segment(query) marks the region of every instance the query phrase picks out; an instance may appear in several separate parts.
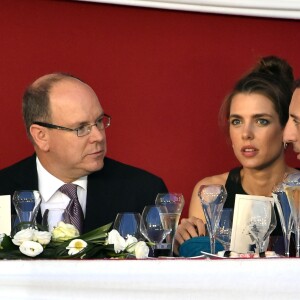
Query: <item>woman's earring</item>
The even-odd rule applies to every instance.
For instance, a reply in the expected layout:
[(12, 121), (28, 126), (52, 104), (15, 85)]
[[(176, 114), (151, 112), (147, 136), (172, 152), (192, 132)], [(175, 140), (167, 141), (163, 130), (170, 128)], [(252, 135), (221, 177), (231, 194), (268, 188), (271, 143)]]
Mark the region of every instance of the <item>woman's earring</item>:
[(283, 143), (284, 149), (285, 150), (286, 150), (288, 145), (289, 144), (285, 142)]

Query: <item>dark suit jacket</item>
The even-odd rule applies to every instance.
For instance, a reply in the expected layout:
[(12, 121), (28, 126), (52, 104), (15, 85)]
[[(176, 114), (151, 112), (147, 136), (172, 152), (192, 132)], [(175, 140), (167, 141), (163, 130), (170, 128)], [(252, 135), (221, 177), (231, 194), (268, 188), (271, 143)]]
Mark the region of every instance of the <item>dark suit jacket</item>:
[[(142, 212), (144, 206), (154, 204), (157, 193), (163, 193), (168, 191), (162, 179), (145, 171), (116, 161), (109, 158), (104, 158), (104, 167), (99, 171), (93, 173), (88, 176), (87, 195), (86, 214), (84, 224), (84, 233), (111, 222), (113, 222), (118, 212)], [(38, 178), (36, 166), (36, 156), (34, 155), (0, 171), (0, 195), (13, 195), (14, 191), (19, 190), (38, 190)]]

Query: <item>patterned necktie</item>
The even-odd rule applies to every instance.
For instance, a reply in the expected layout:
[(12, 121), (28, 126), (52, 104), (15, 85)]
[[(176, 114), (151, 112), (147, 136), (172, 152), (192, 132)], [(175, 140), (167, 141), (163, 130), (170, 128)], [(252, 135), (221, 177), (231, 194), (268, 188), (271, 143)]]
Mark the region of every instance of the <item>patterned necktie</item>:
[(73, 225), (78, 229), (80, 233), (82, 233), (83, 223), (84, 217), (81, 205), (80, 205), (77, 194), (77, 185), (69, 183), (70, 184), (65, 184), (59, 188), (59, 190), (70, 198), (70, 201), (68, 205), (65, 210), (65, 222)]

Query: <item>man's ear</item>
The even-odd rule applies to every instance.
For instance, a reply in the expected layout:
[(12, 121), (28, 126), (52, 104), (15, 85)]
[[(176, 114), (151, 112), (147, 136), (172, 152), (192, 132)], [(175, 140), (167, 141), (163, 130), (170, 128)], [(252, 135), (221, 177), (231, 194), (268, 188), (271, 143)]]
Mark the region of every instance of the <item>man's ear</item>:
[(30, 128), (30, 132), (34, 143), (40, 150), (47, 152), (49, 149), (49, 139), (48, 130), (45, 128), (41, 126), (34, 124), (32, 124)]

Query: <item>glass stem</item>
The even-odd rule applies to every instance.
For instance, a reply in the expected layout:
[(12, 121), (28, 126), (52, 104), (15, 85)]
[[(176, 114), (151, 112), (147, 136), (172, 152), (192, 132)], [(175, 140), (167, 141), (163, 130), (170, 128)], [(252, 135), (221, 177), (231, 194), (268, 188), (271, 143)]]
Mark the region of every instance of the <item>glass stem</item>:
[(173, 256), (174, 242), (175, 242), (173, 238), (173, 241), (171, 243), (170, 256), (172, 257)]
[(300, 234), (300, 229), (298, 225), (295, 231), (296, 245), (296, 257), (300, 257), (300, 240), (299, 242)]
[(156, 252), (155, 254), (156, 244), (155, 244), (151, 246), (152, 253), (152, 257), (155, 257)]
[(215, 237), (212, 235), (210, 238), (210, 242), (211, 254), (215, 254), (216, 253), (215, 246)]
[(287, 232), (284, 236), (284, 240), (285, 254), (286, 257), (289, 257), (289, 253), (290, 239), (290, 231), (288, 234)]
[(264, 248), (265, 242), (264, 241), (262, 242), (258, 241), (260, 242), (258, 242), (259, 254), (264, 253)]
[(170, 251), (169, 256), (172, 257), (173, 255), (174, 243), (175, 239), (175, 235), (173, 233), (173, 229), (166, 237), (166, 241), (168, 245), (169, 243), (170, 247)]

